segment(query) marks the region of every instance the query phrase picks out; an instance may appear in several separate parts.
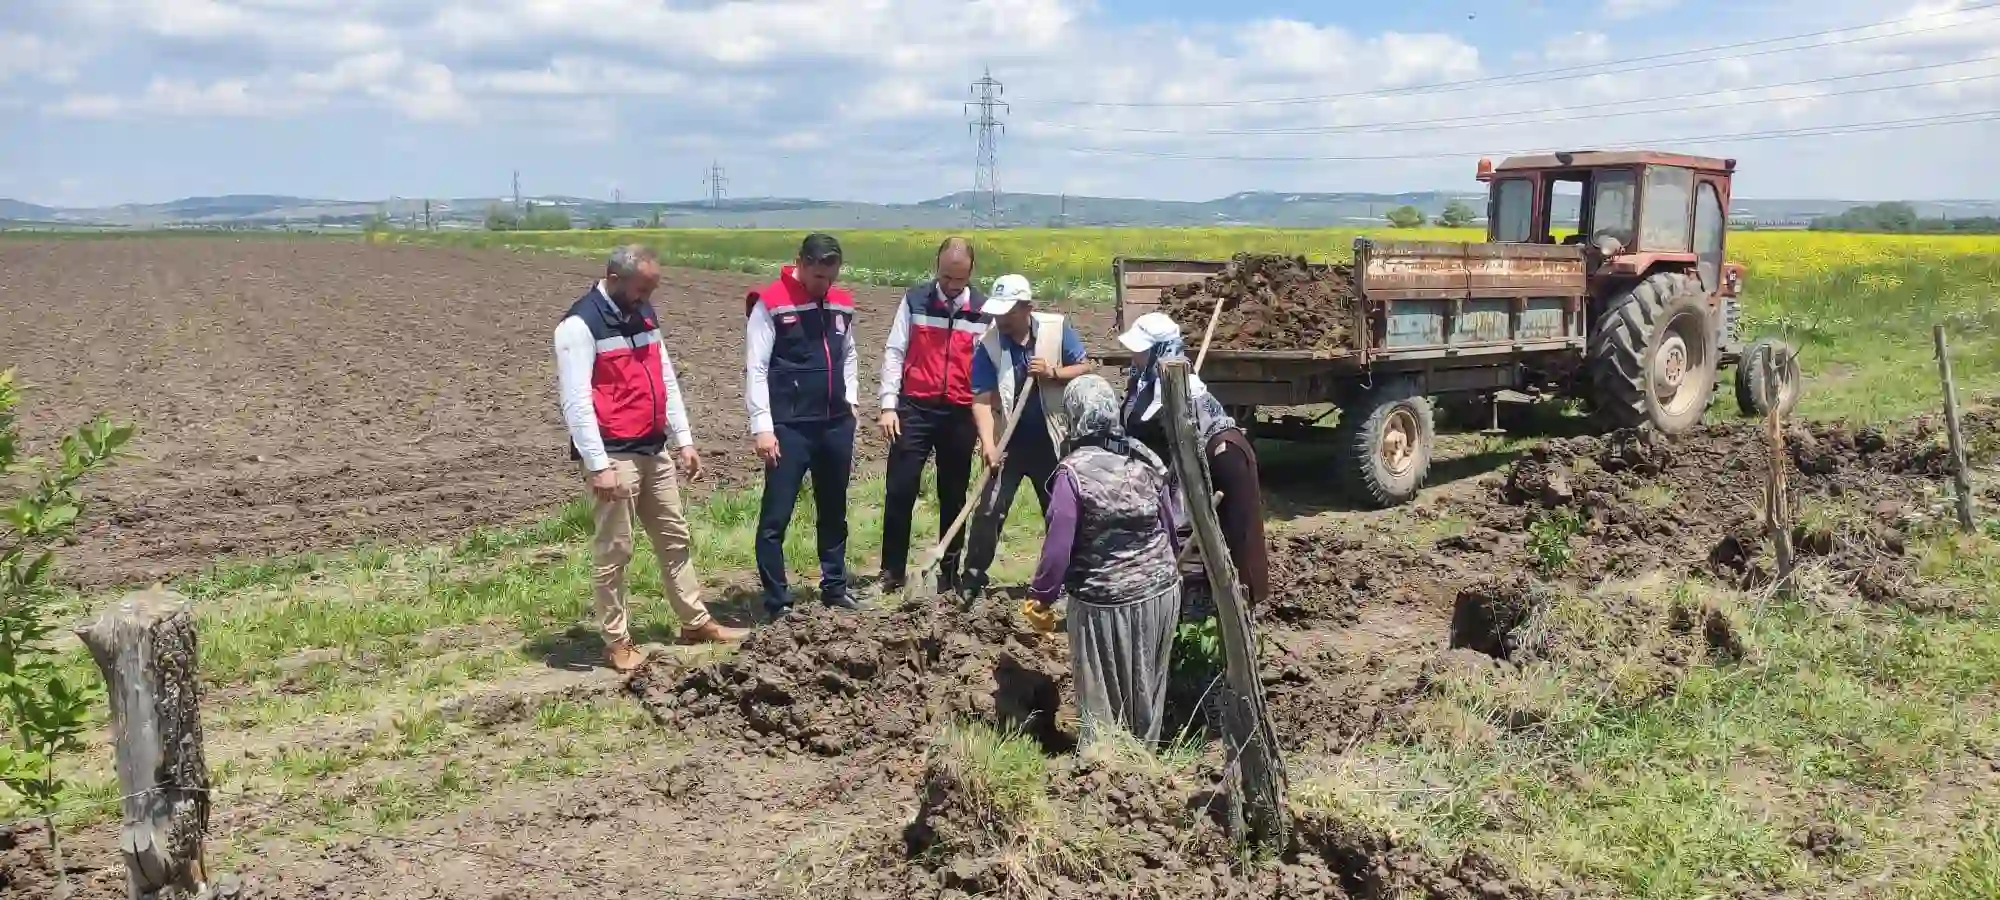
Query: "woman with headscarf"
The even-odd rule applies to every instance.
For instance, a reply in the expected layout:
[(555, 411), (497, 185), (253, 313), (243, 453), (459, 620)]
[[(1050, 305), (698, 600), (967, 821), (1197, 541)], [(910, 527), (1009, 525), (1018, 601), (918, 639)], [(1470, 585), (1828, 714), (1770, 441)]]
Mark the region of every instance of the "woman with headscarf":
[[(1221, 528), (1242, 587), (1252, 608), (1261, 606), (1269, 596), (1269, 570), (1258, 462), (1251, 441), (1198, 376), (1190, 375), (1191, 421), (1207, 459), (1213, 488), (1222, 495), (1217, 507)], [(1165, 360), (1185, 357), (1179, 326), (1163, 313), (1150, 313), (1139, 318), (1118, 340), (1138, 356), (1130, 382), (1122, 417), (1127, 432), (1170, 460), (1161, 410), (1160, 366)], [(1212, 612), (1212, 601), (1203, 581), (1201, 590), (1187, 590), (1188, 599), (1202, 608), (1187, 610), (1190, 618), (1204, 618)]]
[(1030, 618), (1048, 622), (1052, 605), (1066, 592), (1070, 600), (1068, 616), (1073, 678), (1086, 741), (1118, 727), (1147, 742), (1159, 740), (1164, 713), (1171, 652), (1180, 606), (1172, 507), (1164, 464), (1144, 445), (1126, 439), (1118, 423), (1119, 401), (1112, 386), (1099, 375), (1086, 375), (1070, 382), (1063, 395), (1073, 449), (1059, 464), (1051, 483), (1047, 536), (1029, 594)]

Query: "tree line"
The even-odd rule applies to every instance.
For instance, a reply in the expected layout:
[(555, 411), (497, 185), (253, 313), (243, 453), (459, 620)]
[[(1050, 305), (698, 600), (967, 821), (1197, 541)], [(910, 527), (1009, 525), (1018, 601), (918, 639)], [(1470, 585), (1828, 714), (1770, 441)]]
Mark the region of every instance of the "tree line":
[[(1453, 199), (1433, 221), (1437, 227), (1458, 228), (1470, 227), (1477, 221), (1478, 213), (1464, 201)], [(1426, 216), (1420, 209), (1412, 205), (1403, 205), (1390, 210), (1384, 215), (1387, 221), (1393, 228), (1416, 228), (1425, 225)]]
[(1901, 200), (1854, 207), (1843, 213), (1817, 217), (1812, 220), (1810, 228), (1817, 231), (1869, 232), (1874, 233), (2000, 233), (2000, 217), (1988, 216), (1961, 218), (1924, 218), (1919, 215), (1912, 204)]

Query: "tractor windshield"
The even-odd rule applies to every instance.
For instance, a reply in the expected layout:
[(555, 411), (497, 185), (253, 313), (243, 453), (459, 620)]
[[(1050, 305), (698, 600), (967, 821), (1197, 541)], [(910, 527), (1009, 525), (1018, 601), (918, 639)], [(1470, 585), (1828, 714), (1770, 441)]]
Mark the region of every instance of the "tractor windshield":
[(1635, 173), (1629, 170), (1607, 169), (1593, 173), (1588, 231), (1593, 242), (1602, 237), (1611, 237), (1627, 248), (1635, 247), (1637, 181)]

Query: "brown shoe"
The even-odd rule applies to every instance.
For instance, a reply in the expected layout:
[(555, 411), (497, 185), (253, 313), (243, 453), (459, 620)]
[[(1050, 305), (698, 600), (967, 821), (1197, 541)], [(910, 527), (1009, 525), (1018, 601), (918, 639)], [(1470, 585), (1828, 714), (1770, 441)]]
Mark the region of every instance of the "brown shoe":
[(722, 625), (712, 618), (700, 626), (680, 629), (680, 641), (684, 644), (702, 644), (735, 643), (744, 640), (749, 634), (748, 630), (731, 628)]
[(607, 643), (605, 649), (605, 660), (612, 669), (621, 673), (630, 673), (646, 661), (646, 656), (636, 648), (628, 638)]

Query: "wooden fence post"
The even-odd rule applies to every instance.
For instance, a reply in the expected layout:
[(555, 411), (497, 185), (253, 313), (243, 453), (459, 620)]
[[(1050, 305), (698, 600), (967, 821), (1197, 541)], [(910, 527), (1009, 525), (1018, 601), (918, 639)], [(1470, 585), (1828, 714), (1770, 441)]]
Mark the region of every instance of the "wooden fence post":
[(1944, 324), (1937, 324), (1933, 330), (1936, 355), (1944, 397), (1944, 408), (1953, 470), (1954, 486), (1957, 494), (1956, 513), (1961, 530), (1969, 532), (1976, 528), (1968, 459), (1962, 433), (1954, 378), (1952, 372)]
[(185, 597), (157, 588), (127, 595), (96, 618), (75, 628), (106, 680), (124, 823), (119, 844), (127, 867), (129, 896), (133, 899), (191, 900), (207, 892), (203, 847), (210, 811), (209, 783), (199, 718), (200, 692), (194, 619)]
[(1769, 471), (1765, 511), (1777, 558), (1777, 592), (1781, 597), (1792, 598), (1795, 585), (1793, 581), (1794, 556), (1791, 531), (1791, 518), (1787, 493), (1786, 460), (1779, 374), (1786, 370), (1789, 360), (1780, 361), (1777, 357), (1782, 351), (1778, 346), (1770, 346), (1759, 358), (1767, 411), (1767, 438), (1769, 449)]
[(1222, 698), (1225, 737), (1237, 783), (1229, 793), (1231, 825), (1248, 825), (1236, 834), (1280, 850), (1289, 845), (1290, 821), (1286, 799), (1286, 775), (1267, 712), (1256, 649), (1254, 626), (1223, 533), (1213, 499), (1214, 489), (1200, 437), (1191, 422), (1190, 362), (1181, 357), (1162, 362), (1163, 416), (1185, 500), (1216, 604), (1224, 651), (1227, 688)]

